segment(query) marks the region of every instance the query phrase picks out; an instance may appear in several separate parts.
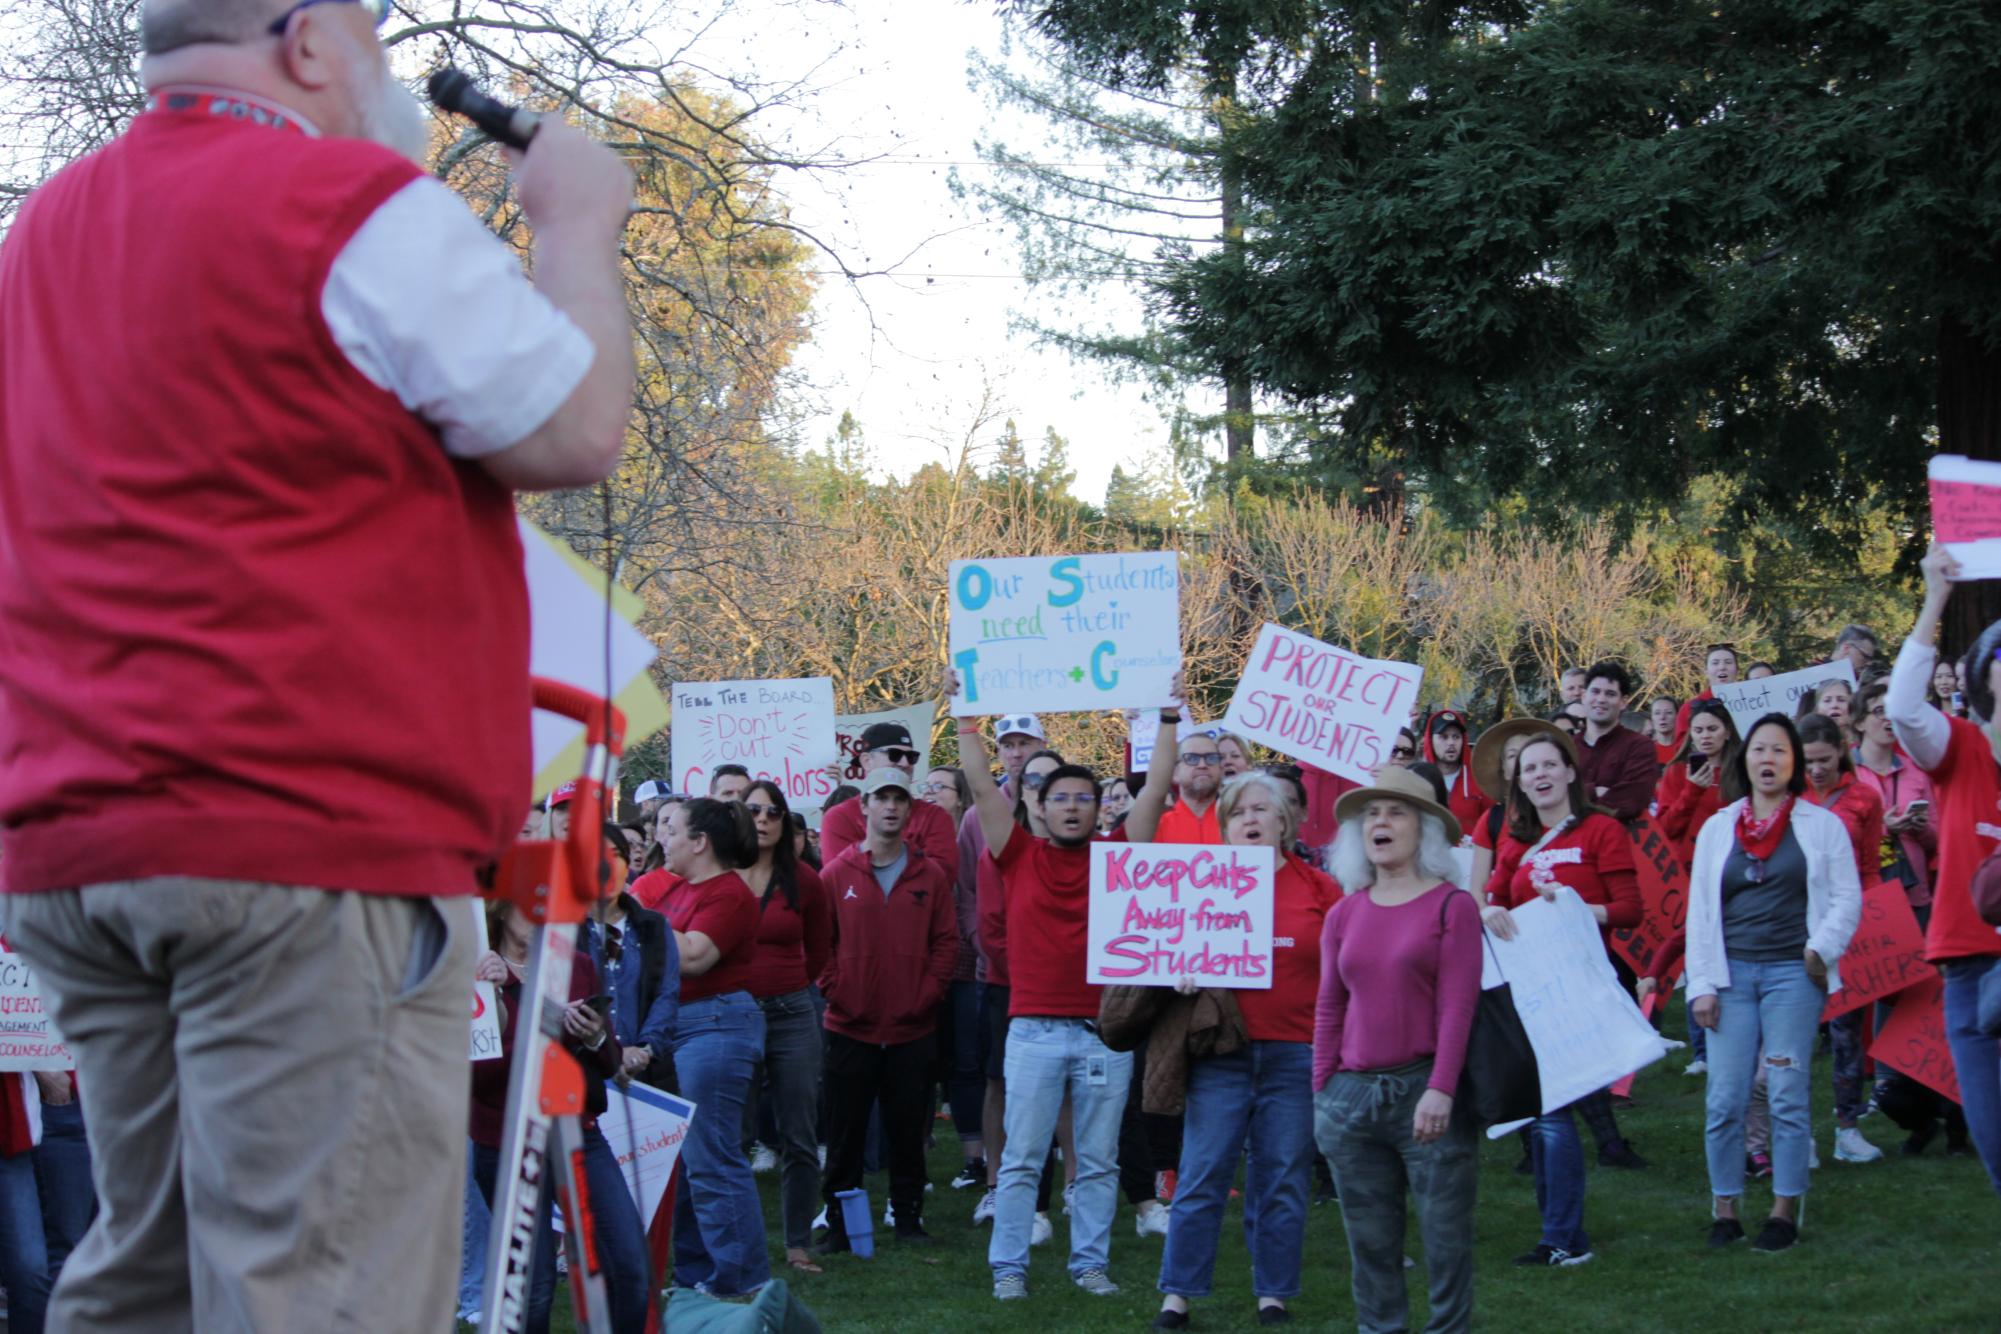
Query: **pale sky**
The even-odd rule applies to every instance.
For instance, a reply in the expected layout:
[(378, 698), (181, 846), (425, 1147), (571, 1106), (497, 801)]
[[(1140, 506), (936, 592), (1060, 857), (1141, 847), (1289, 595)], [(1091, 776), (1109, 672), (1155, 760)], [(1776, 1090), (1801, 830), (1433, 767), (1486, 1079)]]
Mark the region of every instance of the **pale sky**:
[[(701, 41), (715, 67), (769, 79), (808, 78), (814, 89), (800, 110), (759, 122), (794, 146), (878, 160), (833, 172), (783, 172), (777, 185), (793, 202), (795, 220), (840, 249), (855, 269), (899, 264), (897, 274), (849, 284), (837, 275), (825, 278), (815, 309), (816, 332), (798, 363), (814, 386), (815, 415), (805, 435), (817, 447), (845, 409), (861, 420), (878, 468), (900, 476), (946, 454), (941, 441), (962, 437), (985, 384), (992, 384), (1032, 449), (1050, 426), (1069, 439), (1078, 495), (1099, 502), (1114, 464), (1134, 465), (1166, 445), (1166, 422), (1135, 388), (1115, 386), (1100, 369), (1033, 346), (1029, 336), (1008, 330), (1011, 309), (1060, 323), (1060, 308), (1021, 281), (1013, 237), (1003, 225), (982, 223), (972, 202), (954, 199), (947, 182), (952, 165), (968, 176), (983, 174), (973, 143), (996, 116), (984, 95), (969, 85), (968, 51), (999, 52), (1002, 27), (991, 0), (731, 0), (728, 15)], [(1140, 322), (1135, 295), (1104, 290), (1093, 305)], [(1000, 122), (1010, 145), (1033, 142), (1036, 127), (1020, 120)]]

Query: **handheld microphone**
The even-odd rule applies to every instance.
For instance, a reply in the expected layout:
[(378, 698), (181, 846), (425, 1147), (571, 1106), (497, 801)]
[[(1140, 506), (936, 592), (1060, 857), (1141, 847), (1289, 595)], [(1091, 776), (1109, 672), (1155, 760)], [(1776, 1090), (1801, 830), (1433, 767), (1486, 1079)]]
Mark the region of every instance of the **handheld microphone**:
[(427, 83), (429, 97), (438, 108), (465, 116), (495, 141), (520, 150), (526, 150), (540, 125), (538, 119), (526, 110), (503, 103), (481, 91), (464, 72), (454, 67), (446, 66), (432, 72)]

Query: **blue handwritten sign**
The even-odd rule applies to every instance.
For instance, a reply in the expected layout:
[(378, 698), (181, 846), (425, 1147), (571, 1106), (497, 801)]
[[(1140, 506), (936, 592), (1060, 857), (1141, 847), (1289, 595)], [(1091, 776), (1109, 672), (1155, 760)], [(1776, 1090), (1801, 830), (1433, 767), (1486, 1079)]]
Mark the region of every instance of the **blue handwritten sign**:
[(951, 710), (957, 716), (1147, 708), (1168, 703), (1170, 682), (1180, 666), (1178, 554), (1159, 552), (953, 561), (948, 572), (950, 657), (962, 684)]

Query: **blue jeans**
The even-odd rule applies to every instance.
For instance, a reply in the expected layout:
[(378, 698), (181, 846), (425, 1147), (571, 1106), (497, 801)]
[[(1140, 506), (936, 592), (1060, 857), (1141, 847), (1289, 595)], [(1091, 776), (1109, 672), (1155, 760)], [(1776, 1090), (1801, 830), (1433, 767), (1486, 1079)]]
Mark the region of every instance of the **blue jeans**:
[(8, 1328), (11, 1334), (42, 1334), (51, 1286), (40, 1196), (32, 1152), (0, 1158), (0, 1284), (4, 1284), (9, 1299)]
[(80, 1098), (61, 1105), (42, 1103), (43, 1139), (33, 1152), (42, 1205), (51, 1289), (59, 1277), (64, 1263), (93, 1220), (96, 1212), (96, 1198), (91, 1175), (91, 1158)]
[(1975, 1026), (1980, 982), (1990, 970), (2001, 966), (2001, 956), (1955, 960), (1943, 966), (1945, 1020), (1948, 1040), (1961, 1090), (1961, 1099), (1970, 1137), (1996, 1191), (2001, 1193), (2001, 1041), (1983, 1036)]
[(771, 1277), (760, 1200), (740, 1139), (745, 1107), (764, 1046), (764, 1015), (747, 991), (735, 991), (683, 1004), (674, 1036), (674, 1059), (681, 1095), (699, 1107), (681, 1151), (685, 1187), (677, 1193), (674, 1234), (674, 1280), (680, 1286), (699, 1286), (715, 1296), (742, 1296), (764, 1285)]
[(1257, 1040), (1236, 1052), (1189, 1063), (1184, 1135), (1173, 1205), (1158, 1284), (1161, 1292), (1195, 1298), (1209, 1296), (1226, 1200), (1244, 1150), (1250, 1151), (1245, 1196), (1245, 1224), (1255, 1296), (1288, 1300), (1299, 1294), (1313, 1147), (1314, 1106), (1311, 1085), (1311, 1043)]
[(952, 981), (949, 986), (946, 1004), (948, 1012), (951, 1048), (945, 1055), (950, 1062), (947, 1089), (955, 1129), (962, 1143), (982, 1138), (982, 1117), (986, 1084), (985, 1061), (986, 1028), (981, 1021), (980, 984), (973, 981)]
[(993, 1275), (1026, 1274), (1038, 1182), (1054, 1133), (1066, 1090), (1071, 1098), (1078, 1162), (1070, 1221), (1071, 1247), (1069, 1271), (1072, 1276), (1108, 1266), (1111, 1222), (1117, 1205), (1116, 1153), (1119, 1130), (1131, 1077), (1132, 1053), (1113, 1052), (1098, 1039), (1094, 1025), (1080, 1018), (1015, 1017), (1008, 1028), (1005, 1064), (1006, 1085), (1005, 1148), (998, 1176), (994, 1228), (988, 1259)]
[(487, 1247), (490, 1234), (491, 1218), (486, 1195), (482, 1190), (478, 1173), (478, 1147), (468, 1138), (461, 1264), (457, 1318), (475, 1325), (481, 1309)]
[[(523, 1326), (524, 1334), (548, 1334), (554, 1292), (556, 1242), (553, 1230), (554, 1183), (545, 1183), (535, 1224), (527, 1306)], [(473, 1177), (487, 1205), (491, 1208), (500, 1158), (500, 1148), (474, 1144), (472, 1165)]]
[(1688, 1045), (1691, 1061), (1707, 1061), (1707, 1031), (1695, 1021), (1691, 1005), (1685, 1012), (1685, 1021)]
[(642, 1334), (646, 1324), (649, 1278), (645, 1229), (615, 1154), (598, 1125), (583, 1130), (584, 1169), (596, 1244), (606, 1279), (608, 1313), (614, 1334)]
[(1571, 1105), (1533, 1119), (1529, 1138), (1537, 1202), (1542, 1221), (1542, 1243), (1578, 1255), (1587, 1254), (1592, 1248), (1583, 1224), (1586, 1185), (1585, 1160)]
[(1745, 1115), (1761, 1059), (1765, 1073), (1770, 1116), (1774, 1195), (1797, 1198), (1807, 1191), (1810, 1132), (1811, 1065), (1825, 993), (1808, 977), (1803, 959), (1758, 962), (1730, 959), (1731, 985), (1718, 992), (1718, 1023), (1709, 1035), (1710, 1057), (1706, 1088), (1706, 1150), (1712, 1194), (1729, 1199), (1743, 1194), (1745, 1169)]

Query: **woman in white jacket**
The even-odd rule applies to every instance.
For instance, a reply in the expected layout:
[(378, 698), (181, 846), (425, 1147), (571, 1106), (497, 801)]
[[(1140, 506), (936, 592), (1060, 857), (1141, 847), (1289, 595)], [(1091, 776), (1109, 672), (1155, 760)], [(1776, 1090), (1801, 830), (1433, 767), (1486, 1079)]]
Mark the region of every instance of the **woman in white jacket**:
[(1709, 1031), (1705, 1146), (1715, 1208), (1709, 1246), (1724, 1247), (1746, 1235), (1737, 1213), (1745, 1177), (1744, 1118), (1759, 1062), (1766, 1074), (1772, 1124), (1774, 1210), (1752, 1245), (1762, 1252), (1784, 1251), (1796, 1243), (1810, 1150), (1810, 1063), (1826, 994), (1840, 986), (1837, 964), (1859, 922), (1862, 894), (1851, 841), (1838, 816), (1799, 798), (1806, 786), (1803, 747), (1791, 719), (1770, 713), (1752, 726), (1726, 778), (1726, 793), (1736, 799), (1703, 824), (1691, 860), (1686, 946), (1687, 994), (1695, 1021)]

